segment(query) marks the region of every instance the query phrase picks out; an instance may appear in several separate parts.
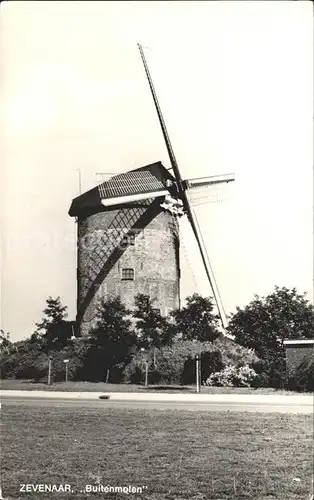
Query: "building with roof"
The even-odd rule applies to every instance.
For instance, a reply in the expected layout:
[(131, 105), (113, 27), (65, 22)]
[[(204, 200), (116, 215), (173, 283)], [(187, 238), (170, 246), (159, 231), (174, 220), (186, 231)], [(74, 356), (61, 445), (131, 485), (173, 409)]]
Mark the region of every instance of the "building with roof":
[[(114, 176), (96, 187), (82, 194), (73, 200), (69, 212), (70, 216), (75, 217), (77, 224), (77, 331), (84, 336), (94, 324), (99, 298), (119, 297), (128, 308), (134, 308), (134, 297), (139, 293), (149, 295), (153, 302), (153, 306), (160, 311), (162, 315), (166, 315), (173, 309), (179, 307), (180, 290), (179, 286), (180, 276), (178, 220), (171, 213), (163, 208), (163, 201), (174, 179), (160, 162)], [(106, 200), (117, 198), (138, 193), (154, 192), (154, 198), (137, 200), (112, 206), (107, 204)]]

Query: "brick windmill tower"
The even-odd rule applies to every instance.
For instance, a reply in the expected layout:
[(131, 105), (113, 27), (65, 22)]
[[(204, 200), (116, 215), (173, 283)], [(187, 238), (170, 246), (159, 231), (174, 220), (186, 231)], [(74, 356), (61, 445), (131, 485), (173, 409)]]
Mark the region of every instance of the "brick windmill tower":
[(226, 317), (217, 285), (210, 264), (194, 211), (191, 205), (189, 195), (194, 189), (234, 181), (234, 176), (230, 174), (196, 179), (182, 180), (166, 128), (142, 48), (138, 45), (154, 101), (170, 160), (172, 173), (158, 162), (113, 177), (73, 200), (68, 214), (76, 218), (77, 226), (78, 248), (77, 283), (78, 287), (77, 302), (77, 330), (80, 335), (86, 335), (94, 322), (99, 298), (120, 297), (127, 307), (133, 309), (135, 296), (139, 293), (149, 294), (155, 308), (166, 316), (171, 310), (180, 306), (180, 289), (179, 232), (178, 217), (187, 215), (197, 242), (221, 321), (222, 329), (227, 326)]
[[(78, 288), (77, 311), (77, 322), (81, 334), (87, 333), (95, 316), (98, 299), (119, 296), (128, 308), (133, 308), (135, 294), (142, 293), (150, 296), (156, 309), (159, 309), (162, 315), (167, 315), (171, 309), (179, 307), (179, 284), (180, 276), (178, 223), (174, 215), (161, 206), (168, 192), (167, 185), (173, 184), (174, 180), (170, 173), (159, 162), (115, 176), (73, 200), (69, 214), (77, 218), (78, 240), (78, 256), (77, 279)], [(137, 196), (140, 188), (141, 196)], [(148, 191), (149, 198), (145, 197)]]

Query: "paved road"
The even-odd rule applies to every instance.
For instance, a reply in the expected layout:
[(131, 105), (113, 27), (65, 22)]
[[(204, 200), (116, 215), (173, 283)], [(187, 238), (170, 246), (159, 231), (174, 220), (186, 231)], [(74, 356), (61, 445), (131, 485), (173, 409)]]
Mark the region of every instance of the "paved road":
[(154, 402), (144, 401), (124, 401), (69, 399), (59, 399), (28, 397), (10, 397), (2, 396), (1, 401), (2, 408), (13, 406), (37, 407), (74, 408), (79, 408), (104, 409), (128, 409), (147, 410), (151, 409), (160, 411), (171, 410), (200, 411), (225, 411), (248, 412), (281, 413), (292, 413), (313, 414), (313, 405), (309, 404), (284, 403), (284, 404), (264, 403), (216, 402), (180, 402), (158, 401)]

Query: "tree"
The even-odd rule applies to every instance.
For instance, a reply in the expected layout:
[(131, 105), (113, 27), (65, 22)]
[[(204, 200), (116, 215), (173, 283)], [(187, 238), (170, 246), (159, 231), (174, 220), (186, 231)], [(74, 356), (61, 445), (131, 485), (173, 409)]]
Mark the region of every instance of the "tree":
[(301, 338), (311, 338), (314, 330), (314, 308), (305, 297), (305, 294), (298, 294), (295, 288), (291, 289), (276, 286), (274, 292), (265, 297), (255, 295), (253, 301), (243, 308), (238, 307), (236, 313), (232, 315), (229, 323), (228, 332), (235, 336), (235, 341), (243, 346), (254, 349), (257, 355), (262, 360), (259, 364), (259, 371), (264, 374), (266, 383), (276, 386), (282, 385), (285, 371), (285, 353), (283, 343), (284, 339)]
[(197, 340), (203, 342), (209, 342), (215, 340), (220, 334), (218, 328), (218, 317), (213, 313), (214, 306), (211, 298), (205, 298), (196, 293), (186, 298), (186, 304), (182, 309), (178, 309), (172, 312), (172, 315), (175, 321), (177, 333), (181, 333), (183, 340)]
[(148, 350), (152, 348), (152, 347), (159, 348), (163, 345), (164, 341), (163, 336), (164, 331), (167, 325), (167, 319), (160, 314), (160, 311), (153, 308), (153, 304), (149, 296), (142, 294), (138, 294), (135, 298), (135, 309), (133, 312), (133, 316), (136, 320), (136, 328), (138, 336), (138, 345)]
[(71, 323), (66, 321), (67, 313), (67, 307), (62, 305), (60, 297), (55, 298), (49, 297), (46, 301), (47, 305), (43, 312), (44, 316), (40, 323), (36, 323), (37, 329), (31, 337), (32, 342), (38, 344), (41, 349), (45, 352), (48, 353), (53, 350), (61, 350), (66, 346), (68, 341), (71, 336)]
[(15, 348), (14, 344), (10, 340), (10, 334), (4, 332), (1, 328), (0, 333), (0, 374), (1, 378), (6, 378), (10, 376), (14, 370), (16, 365), (15, 360)]
[(48, 327), (52, 324), (57, 324), (62, 322), (67, 316), (67, 306), (62, 305), (60, 297), (54, 299), (50, 296), (46, 301), (47, 305), (43, 312), (47, 316), (42, 319), (41, 323), (36, 323), (37, 329), (38, 331), (42, 330), (46, 331)]
[(1, 328), (0, 333), (0, 350), (1, 354), (8, 354), (12, 351), (13, 347), (13, 343), (10, 340), (10, 335), (9, 333), (5, 333)]
[(170, 339), (167, 319), (161, 315), (160, 311), (153, 308), (153, 303), (148, 295), (138, 294), (135, 298), (135, 309), (133, 312), (133, 316), (136, 320), (137, 343), (139, 347), (146, 350), (150, 355), (152, 352), (154, 369), (156, 367), (156, 349), (159, 349), (163, 345), (170, 341)]
[(103, 379), (106, 372), (106, 380), (108, 383), (112, 368), (130, 361), (132, 349), (136, 342), (136, 337), (132, 328), (132, 324), (129, 318), (130, 313), (121, 301), (119, 297), (107, 300), (101, 299), (100, 301), (97, 310), (95, 327), (89, 332), (90, 336), (90, 349), (88, 355), (89, 367), (94, 372), (89, 374), (95, 379)]

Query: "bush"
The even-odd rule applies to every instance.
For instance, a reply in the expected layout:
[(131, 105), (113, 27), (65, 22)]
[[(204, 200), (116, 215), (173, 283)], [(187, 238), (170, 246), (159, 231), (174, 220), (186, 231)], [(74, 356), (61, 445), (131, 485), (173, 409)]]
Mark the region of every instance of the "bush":
[(156, 384), (160, 384), (162, 385), (171, 383), (169, 380), (168, 373), (159, 370), (153, 369), (155, 370), (149, 371), (148, 376), (148, 383), (151, 384), (155, 385)]
[(15, 378), (16, 368), (17, 368), (16, 355), (15, 353), (1, 353), (0, 364), (0, 378), (3, 379), (11, 378)]
[(284, 388), (286, 380), (285, 358), (282, 356), (275, 356), (270, 354), (272, 353), (267, 353), (264, 359), (259, 360), (257, 363), (253, 363), (252, 368), (257, 372), (257, 377), (254, 383), (256, 387), (271, 387), (276, 389), (280, 389)]
[[(162, 380), (170, 384), (180, 384), (195, 383), (195, 377), (191, 374), (196, 371), (193, 367), (195, 362), (194, 360), (195, 356), (207, 348), (210, 343), (187, 341), (179, 340), (174, 342), (171, 346), (165, 346), (158, 350), (156, 354), (156, 369), (163, 374)], [(186, 363), (193, 365), (188, 367)], [(189, 381), (192, 376), (192, 382)]]
[(251, 368), (247, 365), (239, 367), (229, 365), (222, 370), (218, 372), (212, 373), (206, 381), (206, 385), (211, 386), (234, 387), (250, 387), (254, 382), (257, 376), (256, 372)]
[[(209, 351), (201, 352), (200, 360), (201, 374), (201, 383), (205, 383), (205, 382), (212, 373), (217, 372), (223, 369), (224, 365), (222, 361), (222, 356), (221, 352), (217, 350), (218, 351)], [(196, 377), (196, 362), (195, 358), (190, 357), (184, 362), (184, 366), (181, 375), (181, 382), (183, 385), (190, 384), (194, 384)]]
[[(156, 367), (151, 371), (152, 366), (153, 356), (150, 354), (150, 362), (149, 383), (188, 384), (195, 384), (195, 356), (200, 354), (201, 360), (201, 380), (204, 384), (211, 373), (220, 371), (226, 366), (231, 365), (238, 368), (248, 365), (258, 360), (253, 351), (234, 343), (225, 337), (211, 342), (189, 341), (178, 340), (173, 342), (172, 346), (165, 346), (156, 350)], [(143, 383), (145, 378), (145, 361), (142, 353), (139, 352), (134, 356), (132, 361), (126, 367), (124, 373), (124, 378), (126, 382), (137, 383)]]
[[(1, 378), (5, 378), (28, 379), (37, 382), (48, 382), (48, 354), (42, 351), (39, 345), (31, 340), (25, 340), (16, 344), (14, 351), (1, 357), (1, 361), (0, 365), (1, 371)], [(78, 379), (78, 375), (84, 364), (85, 355), (88, 348), (83, 344), (74, 345), (72, 342), (61, 351), (50, 351), (50, 355), (52, 360), (51, 365), (51, 381), (65, 381), (65, 366), (64, 359), (69, 359), (68, 370), (68, 379)]]
[[(123, 374), (125, 382), (133, 384), (144, 384), (145, 382), (146, 361), (143, 353), (139, 352), (135, 356), (131, 362), (125, 367)], [(151, 357), (149, 365), (148, 378), (148, 383), (150, 384), (169, 383), (168, 373), (154, 368), (153, 369), (152, 356)]]
[(37, 345), (29, 341), (21, 341), (12, 352), (1, 357), (1, 378), (7, 378), (28, 379), (39, 380), (46, 373), (47, 375), (47, 369), (45, 366), (46, 355), (41, 352)]
[(125, 367), (123, 374), (124, 382), (134, 384), (139, 384), (144, 383), (145, 379), (145, 361), (142, 355), (140, 353), (135, 356), (131, 362)]
[(259, 361), (259, 359), (254, 350), (244, 347), (225, 337), (221, 336), (220, 338), (216, 340), (212, 343), (211, 350), (215, 350), (220, 352), (222, 357), (222, 363), (226, 366), (231, 365), (236, 367), (247, 366), (245, 365), (251, 366)]

